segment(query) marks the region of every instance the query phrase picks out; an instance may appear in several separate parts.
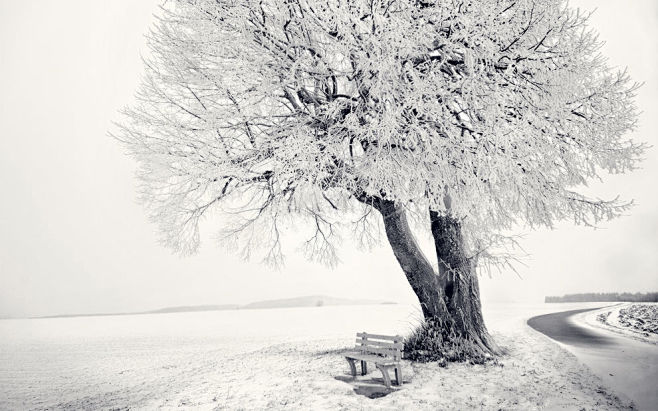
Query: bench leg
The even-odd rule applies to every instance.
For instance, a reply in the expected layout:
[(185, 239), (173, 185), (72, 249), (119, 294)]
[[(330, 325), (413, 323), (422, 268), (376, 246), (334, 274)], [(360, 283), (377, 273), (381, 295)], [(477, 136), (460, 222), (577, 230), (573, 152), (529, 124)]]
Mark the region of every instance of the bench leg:
[(401, 368), (400, 366), (396, 366), (395, 369), (395, 373), (396, 383), (399, 387), (402, 383), (402, 379)]
[(387, 388), (391, 388), (391, 382), (387, 367), (377, 365), (377, 368), (381, 371), (383, 376), (384, 382)]
[(367, 373), (367, 365), (366, 361), (361, 361), (361, 365), (362, 375), (366, 375)]
[(350, 367), (351, 375), (354, 377), (356, 377), (356, 371), (355, 360), (350, 358), (346, 358), (346, 359), (348, 362)]

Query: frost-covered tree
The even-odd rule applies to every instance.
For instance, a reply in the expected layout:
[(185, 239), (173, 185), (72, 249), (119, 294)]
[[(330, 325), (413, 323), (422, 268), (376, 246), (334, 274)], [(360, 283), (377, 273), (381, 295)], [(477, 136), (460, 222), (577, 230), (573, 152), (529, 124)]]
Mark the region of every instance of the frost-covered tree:
[[(281, 262), (281, 231), (293, 222), (314, 229), (304, 247), (310, 257), (335, 262), (335, 246), (345, 225), (362, 243), (377, 238), (380, 226), (420, 303), (427, 323), (408, 345), (440, 352), (447, 343), (485, 354), (497, 351), (482, 321), (476, 268), (490, 257), (502, 234), (516, 224), (546, 228), (563, 219), (589, 225), (621, 215), (630, 204), (589, 198), (576, 190), (605, 171), (616, 173), (633, 170), (644, 147), (624, 137), (636, 122), (635, 87), (625, 72), (612, 71), (600, 53), (601, 43), (587, 25), (587, 15), (571, 9), (561, 0), (422, 1), (418, 0), (183, 0), (166, 2), (148, 39), (151, 51), (137, 104), (128, 109), (118, 137), (139, 163), (143, 197), (168, 246), (185, 254), (198, 248), (200, 219), (212, 210), (221, 210), (228, 240), (239, 245), (246, 254), (261, 246), (271, 262)], [(431, 233), (435, 244), (435, 264), (421, 252), (410, 226)]]

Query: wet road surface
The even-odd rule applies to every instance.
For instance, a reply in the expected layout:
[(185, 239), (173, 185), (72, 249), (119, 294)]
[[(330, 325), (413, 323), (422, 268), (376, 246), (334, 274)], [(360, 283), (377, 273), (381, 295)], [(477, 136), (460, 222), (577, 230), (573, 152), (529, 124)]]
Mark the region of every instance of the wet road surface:
[(531, 318), (527, 322), (530, 327), (561, 343), (563, 347), (572, 353), (585, 364), (611, 388), (617, 393), (624, 395), (632, 400), (639, 410), (647, 410), (658, 411), (658, 346), (624, 337), (615, 333), (589, 326), (580, 321), (575, 321), (573, 317), (579, 314), (598, 309), (575, 310), (543, 315)]
[(553, 339), (563, 343), (581, 346), (597, 346), (613, 344), (613, 340), (604, 334), (579, 326), (567, 319), (573, 315), (602, 308), (602, 307), (597, 308), (574, 310), (537, 316), (530, 319), (527, 322), (529, 326)]

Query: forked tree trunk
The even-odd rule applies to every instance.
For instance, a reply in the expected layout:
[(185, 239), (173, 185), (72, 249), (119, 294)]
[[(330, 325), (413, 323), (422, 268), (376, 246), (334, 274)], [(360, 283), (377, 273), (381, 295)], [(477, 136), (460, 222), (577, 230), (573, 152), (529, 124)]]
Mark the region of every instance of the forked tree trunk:
[(404, 209), (389, 201), (380, 201), (377, 206), (383, 217), (386, 234), (395, 256), (419, 300), (423, 314), (426, 319), (435, 318), (445, 318), (449, 313), (444, 298), (443, 289), (440, 284), (438, 276), (418, 245), (409, 226)]
[(431, 229), (435, 244), (439, 266), (439, 274), (435, 271), (419, 247), (409, 226), (404, 208), (390, 201), (379, 200), (374, 206), (381, 212), (387, 237), (395, 256), (419, 300), (427, 324), (433, 324), (441, 328), (434, 331), (454, 338), (467, 341), (477, 347), (481, 353), (496, 353), (498, 350), (487, 331), (482, 318), (478, 281), (474, 265), (466, 256), (461, 226), (458, 220), (448, 216), (442, 216), (434, 212), (430, 212)]
[(486, 329), (482, 314), (478, 280), (475, 263), (466, 256), (466, 252), (461, 225), (458, 219), (450, 216), (444, 216), (434, 211), (430, 211), (431, 232), (434, 239), (439, 271), (438, 275), (440, 286), (443, 290), (444, 300), (449, 314), (454, 323), (456, 332), (468, 338), (483, 349), (495, 353), (498, 349)]

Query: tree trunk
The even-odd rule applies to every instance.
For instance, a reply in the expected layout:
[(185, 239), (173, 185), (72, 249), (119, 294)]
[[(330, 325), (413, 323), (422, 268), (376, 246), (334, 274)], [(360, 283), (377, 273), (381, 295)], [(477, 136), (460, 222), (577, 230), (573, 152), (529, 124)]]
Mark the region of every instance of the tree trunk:
[(443, 296), (443, 289), (440, 285), (438, 276), (418, 245), (408, 224), (404, 208), (390, 201), (380, 200), (376, 207), (382, 213), (386, 235), (394, 253), (413, 290), (418, 297), (423, 314), (426, 319), (435, 318), (444, 318), (449, 315)]
[[(449, 216), (442, 216), (434, 212), (430, 212), (431, 229), (435, 244), (439, 266), (439, 273), (437, 274), (419, 247), (408, 224), (404, 208), (392, 202), (380, 199), (372, 205), (382, 213), (387, 237), (395, 256), (419, 300), (425, 320), (424, 331), (425, 335), (440, 336), (440, 341), (462, 347), (472, 347), (473, 353), (467, 352), (465, 357), (496, 353), (498, 350), (487, 331), (482, 317), (477, 275), (474, 264), (467, 258), (459, 221)], [(431, 343), (430, 349), (436, 349), (436, 343)]]
[(475, 263), (465, 255), (465, 246), (460, 221), (453, 217), (430, 211), (431, 232), (434, 239), (439, 271), (439, 283), (443, 291), (445, 304), (454, 323), (455, 331), (460, 335), (469, 339), (483, 349), (492, 352), (497, 352), (498, 349), (488, 333), (483, 320), (479, 291), (479, 285)]

